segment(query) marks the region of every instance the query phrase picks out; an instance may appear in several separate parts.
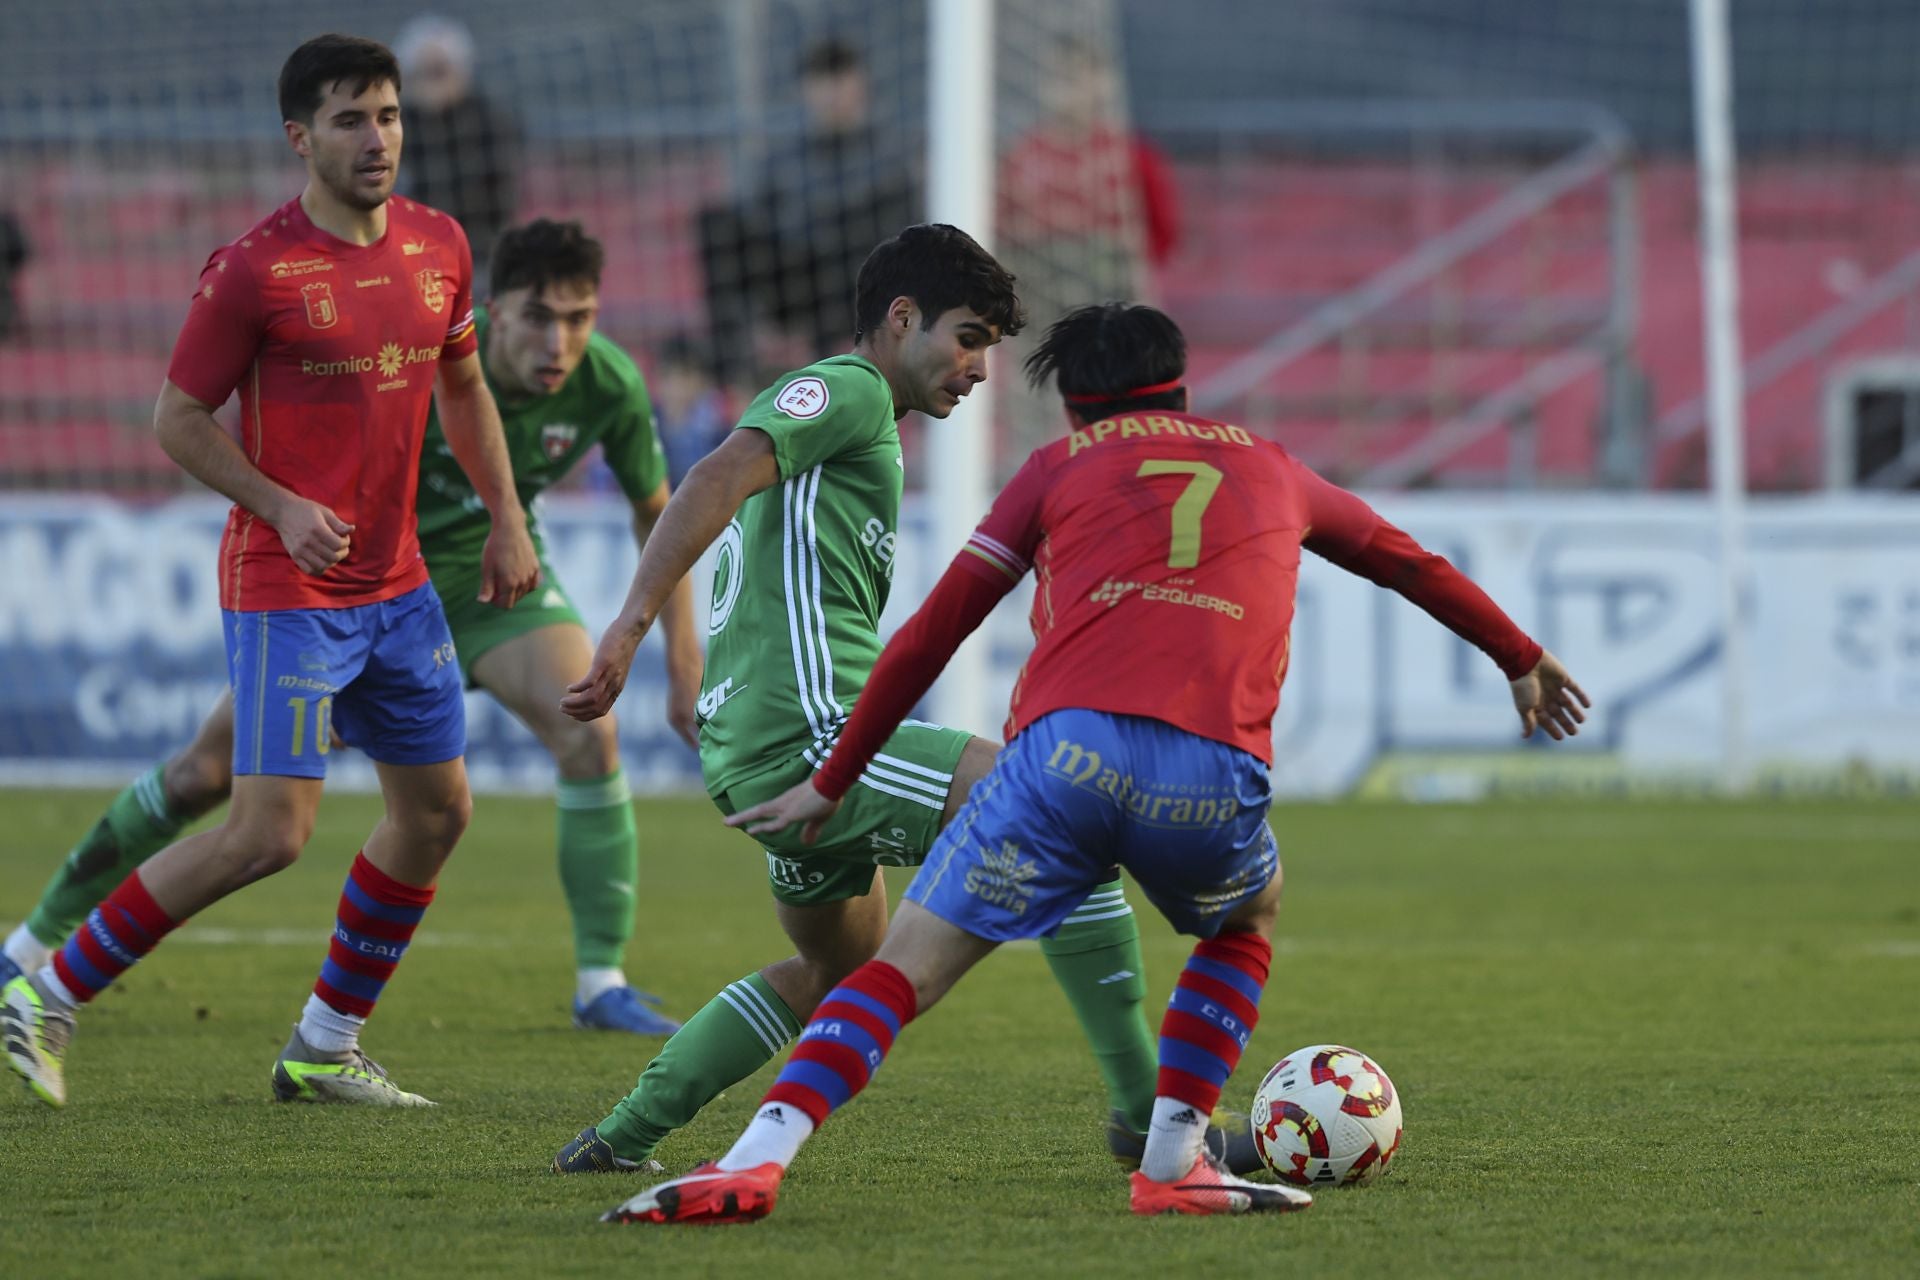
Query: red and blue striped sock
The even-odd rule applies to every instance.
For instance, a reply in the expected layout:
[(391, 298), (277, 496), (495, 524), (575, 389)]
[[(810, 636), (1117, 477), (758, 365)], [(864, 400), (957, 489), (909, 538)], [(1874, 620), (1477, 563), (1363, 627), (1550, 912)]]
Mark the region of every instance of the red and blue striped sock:
[(901, 1028), (917, 1015), (917, 998), (911, 981), (895, 966), (875, 959), (862, 966), (825, 997), (802, 1032), (789, 1059), (762, 1103), (787, 1103), (798, 1109), (817, 1125), (864, 1088), (889, 1051)]
[(1271, 967), (1271, 945), (1266, 939), (1250, 933), (1229, 933), (1197, 943), (1176, 985), (1161, 1026), (1155, 1108), (1141, 1170), (1150, 1178), (1164, 1182), (1186, 1175), (1197, 1157), (1211, 1114), (1258, 1021), (1258, 1004)]
[(52, 972), (74, 1005), (85, 1005), (153, 949), (178, 924), (157, 905), (135, 870), (103, 901), (96, 906), (51, 961)]
[(1197, 943), (1176, 985), (1161, 1026), (1159, 1045), (1160, 1061), (1156, 1094), (1191, 1105), (1204, 1115), (1210, 1114), (1258, 1022), (1258, 1003), (1269, 974), (1272, 948), (1267, 940), (1251, 933), (1231, 933)]
[[(317, 1049), (348, 1049), (357, 1038), (357, 1028), (370, 1015), (385, 985), (407, 950), (413, 934), (434, 896), (434, 886), (416, 887), (394, 880), (360, 854), (356, 856), (342, 892), (332, 941), (301, 1025), (302, 1038)], [(337, 1016), (328, 1018), (322, 1009)]]

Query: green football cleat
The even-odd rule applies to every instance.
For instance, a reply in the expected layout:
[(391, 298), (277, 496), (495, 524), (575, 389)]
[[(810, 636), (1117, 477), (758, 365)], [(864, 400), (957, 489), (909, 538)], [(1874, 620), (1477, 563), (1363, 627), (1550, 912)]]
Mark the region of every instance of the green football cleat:
[(384, 1069), (357, 1047), (343, 1053), (324, 1053), (308, 1046), (296, 1029), (273, 1067), (271, 1082), (277, 1102), (316, 1102), (411, 1108), (436, 1106), (429, 1099), (402, 1090), (391, 1082)]
[(599, 1135), (596, 1127), (587, 1127), (554, 1157), (551, 1166), (553, 1172), (562, 1174), (616, 1172), (664, 1173), (664, 1166), (652, 1159), (637, 1161), (619, 1156), (608, 1142)]
[(72, 1012), (52, 1006), (32, 976), (20, 976), (8, 983), (0, 994), (0, 1035), (10, 1067), (24, 1079), (33, 1093), (54, 1108), (64, 1107), (66, 1099), (63, 1060), (76, 1024)]

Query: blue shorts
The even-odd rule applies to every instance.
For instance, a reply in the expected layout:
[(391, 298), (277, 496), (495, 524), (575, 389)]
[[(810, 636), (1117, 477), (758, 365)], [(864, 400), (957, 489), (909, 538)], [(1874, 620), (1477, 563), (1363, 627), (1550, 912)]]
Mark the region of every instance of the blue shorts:
[(1270, 799), (1268, 768), (1250, 753), (1151, 719), (1068, 708), (1050, 713), (1026, 728), (1002, 751), (955, 821), (942, 832), (905, 896), (952, 924), (979, 937), (1000, 941), (1051, 935), (1093, 887), (1112, 877), (1115, 862), (1128, 869), (1161, 912), (1181, 933), (1212, 938), (1233, 909), (1265, 888), (1278, 868), (1277, 847), (1266, 820)]
[(463, 686), (449, 630), (432, 585), (424, 585), (393, 599), (344, 608), (222, 613), (235, 713), (233, 773), (318, 778), (325, 777), (332, 729), (337, 724), (342, 738), (377, 762), (399, 765), (435, 764), (465, 755)]

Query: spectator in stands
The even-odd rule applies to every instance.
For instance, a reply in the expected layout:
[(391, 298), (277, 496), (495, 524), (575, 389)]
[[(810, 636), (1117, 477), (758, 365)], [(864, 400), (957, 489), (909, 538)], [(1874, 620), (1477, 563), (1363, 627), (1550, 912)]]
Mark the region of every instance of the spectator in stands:
[(18, 306), (14, 291), (14, 279), (29, 258), (29, 246), (23, 229), (16, 217), (9, 212), (0, 209), (0, 341), (4, 341), (15, 335), (18, 324)]
[(1164, 267), (1176, 246), (1180, 231), (1179, 201), (1171, 164), (1144, 134), (1129, 128), (1121, 80), (1107, 50), (1080, 37), (1063, 38), (1052, 64), (1055, 73), (1047, 88), (1047, 113), (1009, 148), (1000, 165), (997, 233), (1007, 252), (1055, 259), (1044, 273), (1031, 263), (1027, 275), (1014, 266), (1035, 330), (1043, 331), (1050, 318), (1034, 308), (1032, 275), (1064, 276), (1062, 296), (1056, 311), (1096, 301), (1139, 298), (1152, 292), (1143, 267)]
[(725, 397), (715, 380), (712, 359), (702, 344), (686, 334), (675, 334), (660, 347), (657, 367), (649, 383), (652, 394), (655, 430), (665, 452), (670, 484), (677, 485), (690, 468), (723, 440), (734, 424)]
[(714, 351), (729, 382), (754, 380), (753, 361), (792, 365), (846, 350), (853, 340), (853, 283), (860, 265), (874, 245), (920, 218), (920, 198), (913, 165), (898, 134), (878, 131), (870, 118), (870, 84), (862, 56), (852, 44), (833, 38), (810, 47), (801, 65), (803, 132), (793, 142), (774, 141), (758, 175), (734, 201), (700, 211), (698, 230)]
[[(1026, 337), (1009, 340), (1003, 360), (1015, 366), (1054, 319), (1075, 307), (1106, 301), (1151, 299), (1155, 294), (1153, 272), (1169, 261), (1180, 236), (1179, 201), (1171, 164), (1152, 142), (1129, 126), (1123, 81), (1106, 45), (1076, 35), (1061, 38), (1045, 64), (1051, 74), (1044, 87), (1042, 114), (1002, 155), (998, 172), (997, 253), (1016, 279), (1031, 321)], [(996, 451), (1002, 458), (1019, 459), (1062, 429), (1057, 399), (1036, 394), (1019, 379), (1007, 379), (994, 388), (995, 400), (1013, 438)]]
[(404, 76), (405, 194), (453, 216), (465, 229), (473, 252), (476, 282), (486, 282), (492, 246), (500, 231), (512, 221), (516, 205), (521, 146), (519, 124), (511, 111), (487, 98), (474, 85), (474, 42), (468, 27), (453, 18), (428, 14), (406, 23), (393, 46)]

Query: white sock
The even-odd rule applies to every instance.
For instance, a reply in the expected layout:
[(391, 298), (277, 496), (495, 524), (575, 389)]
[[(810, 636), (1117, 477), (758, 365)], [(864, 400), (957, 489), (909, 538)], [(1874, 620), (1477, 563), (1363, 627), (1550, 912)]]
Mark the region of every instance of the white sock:
[(811, 1118), (791, 1104), (769, 1103), (762, 1106), (736, 1143), (716, 1164), (723, 1171), (743, 1171), (771, 1162), (787, 1169), (815, 1127)]
[(317, 995), (310, 995), (302, 1013), (297, 1029), (301, 1039), (312, 1048), (325, 1053), (342, 1054), (358, 1047), (360, 1031), (366, 1019), (336, 1011)]
[(1177, 1181), (1191, 1171), (1202, 1150), (1210, 1117), (1190, 1104), (1163, 1096), (1156, 1096), (1141, 1166), (1142, 1173), (1151, 1180), (1164, 1183)]
[(576, 988), (576, 999), (583, 1004), (590, 1003), (599, 996), (609, 990), (630, 985), (622, 969), (614, 968), (582, 968), (577, 971)]
[(23, 923), (11, 932), (0, 949), (23, 973), (33, 973), (49, 963), (52, 955), (52, 949), (42, 944)]
[(44, 994), (67, 1011), (71, 1012), (77, 1009), (79, 1002), (59, 978), (50, 961), (43, 964), (35, 976), (35, 980)]

